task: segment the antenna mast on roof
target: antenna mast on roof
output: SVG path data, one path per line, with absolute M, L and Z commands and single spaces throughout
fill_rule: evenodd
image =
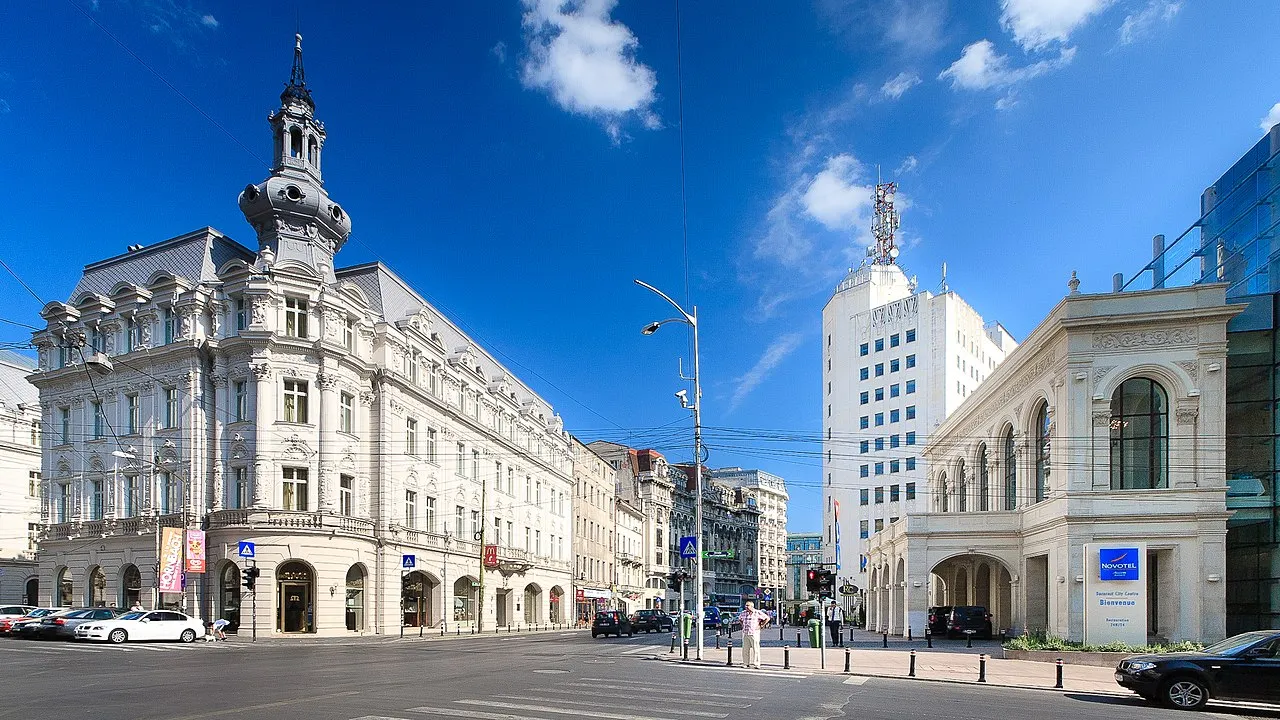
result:
M 872 232 L 875 241 L 870 253 L 873 264 L 888 265 L 895 264 L 899 251 L 895 244 L 895 233 L 899 226 L 899 216 L 894 207 L 893 199 L 896 192 L 896 182 L 880 183 L 879 169 L 877 167 L 877 183 L 873 192 L 874 208 L 874 218 L 872 226 Z

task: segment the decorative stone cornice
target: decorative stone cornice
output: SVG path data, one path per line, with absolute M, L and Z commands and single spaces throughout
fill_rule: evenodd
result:
M 1173 328 L 1118 332 L 1095 333 L 1093 337 L 1093 350 L 1108 350 L 1142 348 L 1159 347 L 1175 345 L 1193 345 L 1198 341 L 1197 330 L 1191 326 L 1187 328 Z

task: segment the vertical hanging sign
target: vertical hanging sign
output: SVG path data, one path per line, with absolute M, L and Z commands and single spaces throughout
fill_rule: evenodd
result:
M 206 533 L 202 530 L 186 530 L 185 572 L 193 574 L 200 574 L 205 572 L 206 562 L 205 554 L 206 540 Z
M 159 564 L 159 575 L 158 590 L 162 593 L 177 593 L 182 592 L 182 557 L 184 546 L 183 531 L 179 528 L 164 527 L 162 531 Z

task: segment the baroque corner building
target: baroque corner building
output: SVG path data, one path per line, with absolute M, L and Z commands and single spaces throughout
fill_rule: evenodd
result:
M 338 269 L 333 260 L 351 233 L 351 219 L 324 189 L 321 160 L 327 136 L 304 78 L 300 35 L 291 78 L 269 120 L 275 142 L 271 176 L 242 190 L 238 204 L 258 236 L 255 252 L 210 227 L 88 265 L 67 303 L 52 302 L 42 311 L 48 328 L 34 334 L 40 365 L 30 379 L 39 389 L 44 418 L 39 584 L 41 604 L 179 607 L 208 621 L 219 616 L 247 629 L 254 611 L 259 632 L 337 634 L 399 632 L 400 627 L 472 628 L 565 621 L 571 587 L 573 462 L 570 438 L 552 407 L 380 262 Z M 159 529 L 183 526 L 208 531 L 205 572 L 188 573 L 181 593 L 159 593 L 157 579 Z M 241 586 L 240 542 L 254 542 L 260 575 L 252 597 Z M 483 545 L 497 545 L 496 557 L 483 558 Z

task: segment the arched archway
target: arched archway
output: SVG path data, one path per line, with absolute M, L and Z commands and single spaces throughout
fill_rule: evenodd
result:
M 902 634 L 907 623 L 905 595 L 906 576 L 905 557 L 897 559 L 891 586 L 892 609 L 889 632 L 897 634 Z
M 37 577 L 28 578 L 25 584 L 24 603 L 30 606 L 36 607 L 40 606 L 39 597 L 39 581 Z
M 432 598 L 437 581 L 425 571 L 415 571 L 405 576 L 402 583 L 403 624 L 407 627 L 431 626 L 434 616 Z M 363 572 L 359 566 L 352 566 L 347 575 L 348 589 L 350 594 L 353 571 L 359 573 L 360 596 L 362 601 L 363 591 Z M 348 630 L 359 629 L 351 627 L 351 618 L 348 612 Z
M 453 589 L 452 621 L 457 622 L 469 622 L 475 620 L 475 598 L 477 581 L 469 576 L 465 576 L 455 581 Z
M 365 580 L 367 574 L 363 565 L 356 563 L 348 569 L 345 582 L 345 606 L 344 611 L 346 630 L 351 631 L 361 631 L 365 629 Z M 428 625 L 431 621 L 432 614 L 429 609 L 426 615 Z M 427 600 L 430 605 L 430 593 Z
M 974 591 L 973 604 L 985 607 L 989 609 L 992 607 L 991 596 L 991 570 L 989 564 L 982 562 L 977 565 L 973 583 Z
M 122 567 L 120 573 L 120 593 L 121 607 L 126 608 L 141 607 L 142 585 L 142 580 L 140 572 L 136 565 L 130 564 Z
M 993 633 L 1016 627 L 1012 599 L 1012 574 L 1002 559 L 992 555 L 977 553 L 967 553 L 948 557 L 936 563 L 931 570 L 931 580 L 936 590 L 931 604 L 937 606 L 982 606 L 990 614 Z
M 559 586 L 553 586 L 550 591 L 550 616 L 549 621 L 552 623 L 559 623 L 564 622 L 563 605 L 564 590 Z
M 86 607 L 102 607 L 107 605 L 106 578 L 101 566 L 94 566 L 89 571 L 86 577 L 85 600 Z
M 71 607 L 74 603 L 73 583 L 69 569 L 65 567 L 59 569 L 55 576 L 54 601 L 54 605 L 58 607 Z
M 869 571 L 869 585 L 867 589 L 867 607 L 866 628 L 870 629 L 878 627 L 879 619 L 878 615 L 879 599 L 880 574 L 878 566 L 872 566 Z
M 531 625 L 543 622 L 542 611 L 542 589 L 535 583 L 529 583 L 524 590 L 524 623 Z
M 241 576 L 240 570 L 234 562 L 228 561 L 222 565 L 218 574 L 217 617 L 228 621 L 227 632 L 236 632 L 240 624 L 240 598 Z
M 283 633 L 315 633 L 315 573 L 308 563 L 297 560 L 289 560 L 276 567 L 277 607 L 276 630 Z

